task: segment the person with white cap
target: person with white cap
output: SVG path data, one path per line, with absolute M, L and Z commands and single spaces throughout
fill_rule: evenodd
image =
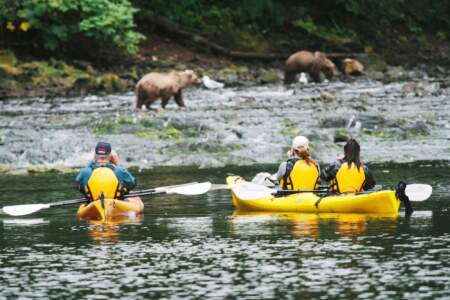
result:
M 292 147 L 288 153 L 289 157 L 287 161 L 280 164 L 276 177 L 280 184 L 280 189 L 285 190 L 310 190 L 317 189 L 320 181 L 320 171 L 319 166 L 316 161 L 311 158 L 309 147 L 309 140 L 303 136 L 296 136 L 292 142 Z

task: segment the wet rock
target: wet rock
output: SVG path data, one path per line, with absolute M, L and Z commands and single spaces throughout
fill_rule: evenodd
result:
M 373 129 L 381 126 L 386 123 L 386 121 L 383 116 L 374 114 L 359 114 L 354 121 L 355 122 L 360 122 L 360 126 L 364 129 Z
M 106 93 L 121 92 L 125 91 L 127 88 L 127 83 L 117 75 L 112 73 L 108 73 L 97 77 L 96 81 L 97 89 L 106 92 Z
M 71 62 L 73 66 L 77 68 L 85 71 L 89 73 L 93 73 L 94 70 L 90 62 L 83 60 L 74 60 Z
M 368 75 L 367 73 L 368 78 L 379 81 L 381 81 L 385 79 L 385 76 L 383 72 L 374 70 L 375 71 L 368 71 Z
M 386 78 L 387 80 L 392 81 L 397 81 L 406 78 L 406 72 L 404 68 L 400 66 L 388 66 L 386 72 L 385 71 Z
M 367 55 L 359 56 L 358 59 L 365 67 L 366 65 L 366 72 L 370 73 L 373 72 L 383 72 L 385 71 L 387 67 L 387 63 L 379 56 L 374 54 L 369 54 L 371 55 Z
M 324 102 L 331 102 L 335 100 L 336 98 L 335 94 L 331 93 L 327 91 L 323 91 L 323 93 L 322 91 L 319 97 L 320 100 Z
M 348 121 L 346 118 L 340 117 L 329 117 L 320 121 L 320 127 L 323 128 L 331 128 L 344 127 L 347 125 Z
M 240 84 L 240 80 L 238 75 L 235 73 L 230 73 L 223 75 L 222 80 L 225 84 L 227 86 L 235 86 Z
M 280 81 L 281 78 L 278 70 L 274 69 L 265 70 L 267 69 L 265 69 L 261 69 L 259 75 L 257 79 L 260 83 L 274 83 Z
M 431 134 L 431 128 L 425 121 L 421 120 L 420 120 L 418 121 L 417 121 L 413 124 L 412 125 L 405 128 L 403 128 L 408 135 L 417 136 L 427 136 Z
M 404 84 L 401 90 L 403 94 L 410 94 L 421 97 L 425 96 L 436 95 L 437 95 L 440 89 L 440 84 L 436 82 L 437 83 L 421 82 L 409 82 Z
M 347 129 L 343 128 L 340 128 L 336 130 L 334 134 L 334 139 L 333 139 L 335 143 L 342 142 L 346 142 L 351 136 Z
M 10 173 L 16 169 L 11 165 L 0 164 L 0 174 L 5 173 Z

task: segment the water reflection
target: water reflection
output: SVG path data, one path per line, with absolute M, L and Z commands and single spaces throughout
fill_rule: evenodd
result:
M 127 217 L 115 218 L 111 220 L 103 221 L 91 220 L 85 221 L 89 224 L 88 231 L 88 235 L 95 241 L 99 243 L 116 243 L 120 241 L 120 234 L 121 228 L 125 225 L 133 224 L 137 225 L 142 224 L 144 217 L 141 213 L 131 218 Z
M 320 236 L 325 236 L 331 234 L 330 226 L 335 229 L 334 233 L 341 236 L 354 235 L 363 235 L 371 226 L 374 228 L 383 228 L 383 230 L 391 230 L 395 228 L 397 223 L 398 214 L 381 214 L 331 213 L 313 214 L 315 213 L 287 213 L 265 212 L 244 212 L 236 210 L 230 218 L 230 222 L 234 233 L 246 235 L 253 232 L 264 233 L 273 232 L 274 228 L 288 226 L 290 234 L 295 238 L 308 237 L 316 239 Z M 323 228 L 321 233 L 321 227 Z
M 11 225 L 24 226 L 37 225 L 48 224 L 49 222 L 48 220 L 41 218 L 31 218 L 33 219 L 27 218 L 19 218 L 15 219 L 3 219 L 3 223 L 6 225 Z

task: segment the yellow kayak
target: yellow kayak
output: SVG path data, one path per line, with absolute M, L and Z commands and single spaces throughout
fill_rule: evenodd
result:
M 140 197 L 133 197 L 123 200 L 106 198 L 103 200 L 97 200 L 90 202 L 86 204 L 82 204 L 78 209 L 77 213 L 77 217 L 88 220 L 94 220 L 107 221 L 125 217 L 134 218 L 143 211 L 144 205 Z
M 231 190 L 233 204 L 237 210 L 244 211 L 261 211 L 284 212 L 321 213 L 363 213 L 392 214 L 397 215 L 400 205 L 400 200 L 396 198 L 395 191 L 386 190 L 361 194 L 352 193 L 320 197 L 314 193 L 298 193 L 280 197 L 270 194 L 263 195 L 258 198 L 245 199 L 244 195 L 246 183 L 250 184 L 241 177 L 237 176 L 227 176 L 226 181 Z

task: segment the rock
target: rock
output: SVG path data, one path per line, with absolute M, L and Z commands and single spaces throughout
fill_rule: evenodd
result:
M 278 70 L 274 69 L 267 70 L 263 69 L 262 70 L 257 79 L 260 83 L 273 83 L 277 82 L 281 80 L 281 78 L 278 72 Z
M 229 73 L 224 75 L 223 80 L 225 84 L 225 85 L 230 86 L 235 86 L 240 84 L 240 80 L 238 75 L 235 73 Z
M 406 73 L 403 67 L 401 66 L 397 66 L 395 67 L 389 66 L 386 71 L 385 73 L 386 79 L 392 81 L 396 81 L 402 79 L 403 79 L 406 77 Z
M 336 130 L 334 136 L 334 142 L 336 143 L 341 142 L 345 142 L 350 139 L 350 134 L 347 129 L 343 128 L 340 128 Z
M 408 134 L 416 136 L 427 136 L 431 134 L 431 130 L 430 126 L 424 121 L 420 120 L 418 121 L 417 121 L 412 125 L 408 127 L 404 128 L 404 129 Z
M 16 169 L 11 165 L 7 165 L 1 164 L 0 167 L 0 174 L 3 173 L 9 173 L 14 170 Z
M 319 99 L 325 102 L 331 102 L 335 100 L 336 98 L 337 97 L 333 94 L 329 92 L 325 91 L 323 93 L 322 91 L 319 98 L 321 98 Z
M 368 77 L 369 78 L 373 80 L 381 81 L 385 78 L 385 74 L 384 76 L 383 72 L 374 70 L 375 71 L 368 71 L 367 75 Z
M 423 82 L 408 82 L 403 85 L 403 86 L 401 90 L 403 94 L 413 94 L 420 97 L 426 96 L 437 95 L 440 89 L 440 84 L 436 82 L 435 83 Z
M 348 120 L 342 117 L 330 117 L 323 119 L 320 123 L 320 127 L 323 128 L 329 128 L 344 127 L 347 125 L 348 121 Z
M 122 92 L 126 90 L 127 86 L 126 82 L 117 75 L 112 73 L 106 73 L 96 78 L 96 83 L 98 91 L 99 90 L 104 91 L 107 93 Z
M 367 73 L 374 72 L 383 72 L 385 71 L 387 67 L 387 63 L 379 56 L 375 54 L 372 54 L 368 55 L 358 56 L 358 60 L 365 66 L 366 66 L 366 71 Z

